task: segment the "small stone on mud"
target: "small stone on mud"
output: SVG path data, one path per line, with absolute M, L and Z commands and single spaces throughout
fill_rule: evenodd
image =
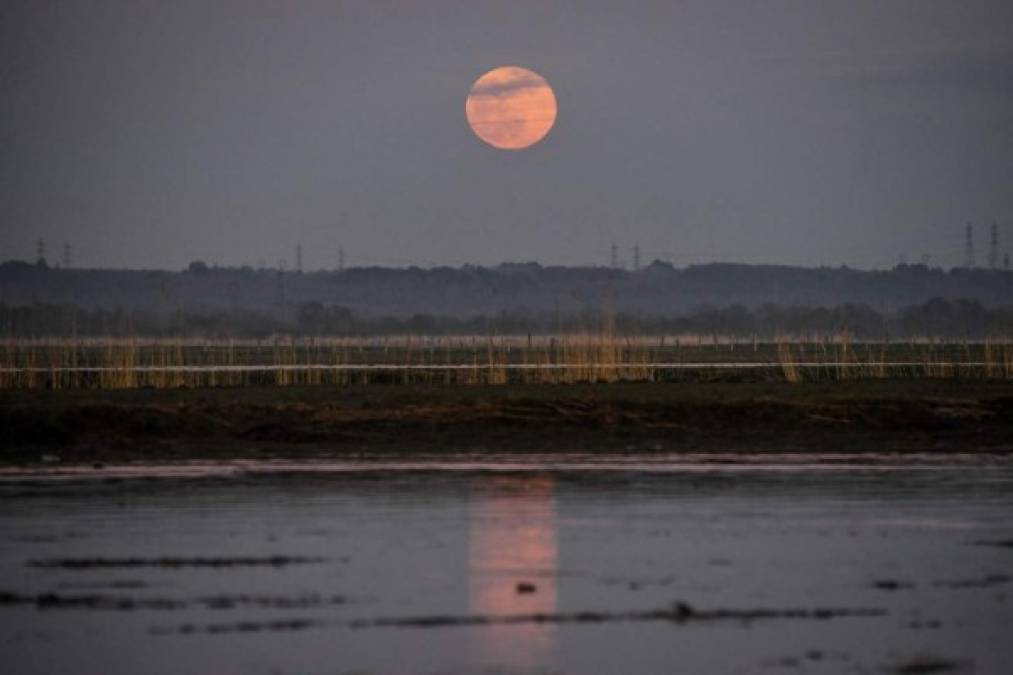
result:
M 675 612 L 677 617 L 681 619 L 687 619 L 694 616 L 696 613 L 692 606 L 684 602 L 677 602 L 675 605 Z
M 519 582 L 516 586 L 516 594 L 523 594 L 534 593 L 538 590 L 535 584 L 528 582 Z
M 1013 539 L 1007 539 L 1005 540 L 986 540 L 973 542 L 974 545 L 979 546 L 986 546 L 1002 548 L 1013 548 Z
M 894 591 L 897 590 L 913 588 L 913 584 L 891 579 L 884 580 L 878 580 L 873 583 L 873 587 L 880 590 Z
M 902 675 L 926 675 L 934 673 L 944 673 L 956 671 L 960 669 L 960 664 L 956 662 L 944 659 L 930 658 L 916 658 L 904 663 L 898 665 L 892 669 L 892 672 Z

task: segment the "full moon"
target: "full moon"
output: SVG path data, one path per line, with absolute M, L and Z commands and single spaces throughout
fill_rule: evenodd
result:
M 497 149 L 518 150 L 530 147 L 544 138 L 552 127 L 558 114 L 555 94 L 545 79 L 533 71 L 515 66 L 503 66 L 485 73 L 474 83 L 466 100 L 466 114 L 469 125 L 478 137 Z

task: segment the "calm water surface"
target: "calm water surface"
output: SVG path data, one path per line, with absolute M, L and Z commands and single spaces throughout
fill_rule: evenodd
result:
M 822 673 L 878 673 L 891 671 L 1009 673 L 1013 655 L 1013 461 L 1001 458 L 885 459 L 835 458 L 721 462 L 665 457 L 510 457 L 484 461 L 358 462 L 335 464 L 208 464 L 165 467 L 113 467 L 46 474 L 0 473 L 0 668 L 10 673 Z M 845 616 L 813 617 L 821 609 L 845 610 Z M 752 609 L 771 612 L 746 621 Z M 680 621 L 671 609 L 684 602 Z

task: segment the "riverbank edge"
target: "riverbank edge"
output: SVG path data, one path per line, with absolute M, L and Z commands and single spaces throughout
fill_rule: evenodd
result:
M 95 391 L 0 391 L 0 464 L 75 463 L 243 458 L 258 459 L 304 459 L 393 454 L 613 452 L 709 453 L 939 453 L 970 452 L 1013 453 L 1013 382 L 947 379 L 867 380 L 798 385 L 783 382 L 637 383 L 561 385 L 439 386 L 394 385 Z

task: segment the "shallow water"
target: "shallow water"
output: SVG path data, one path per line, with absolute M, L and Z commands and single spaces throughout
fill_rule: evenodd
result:
M 1013 461 L 995 457 L 774 457 L 611 457 L 574 455 L 307 464 L 246 462 L 23 472 L 7 470 L 0 477 L 0 641 L 4 672 L 199 673 L 585 673 L 880 672 L 907 667 L 939 667 L 934 672 L 1006 673 L 1013 656 Z

